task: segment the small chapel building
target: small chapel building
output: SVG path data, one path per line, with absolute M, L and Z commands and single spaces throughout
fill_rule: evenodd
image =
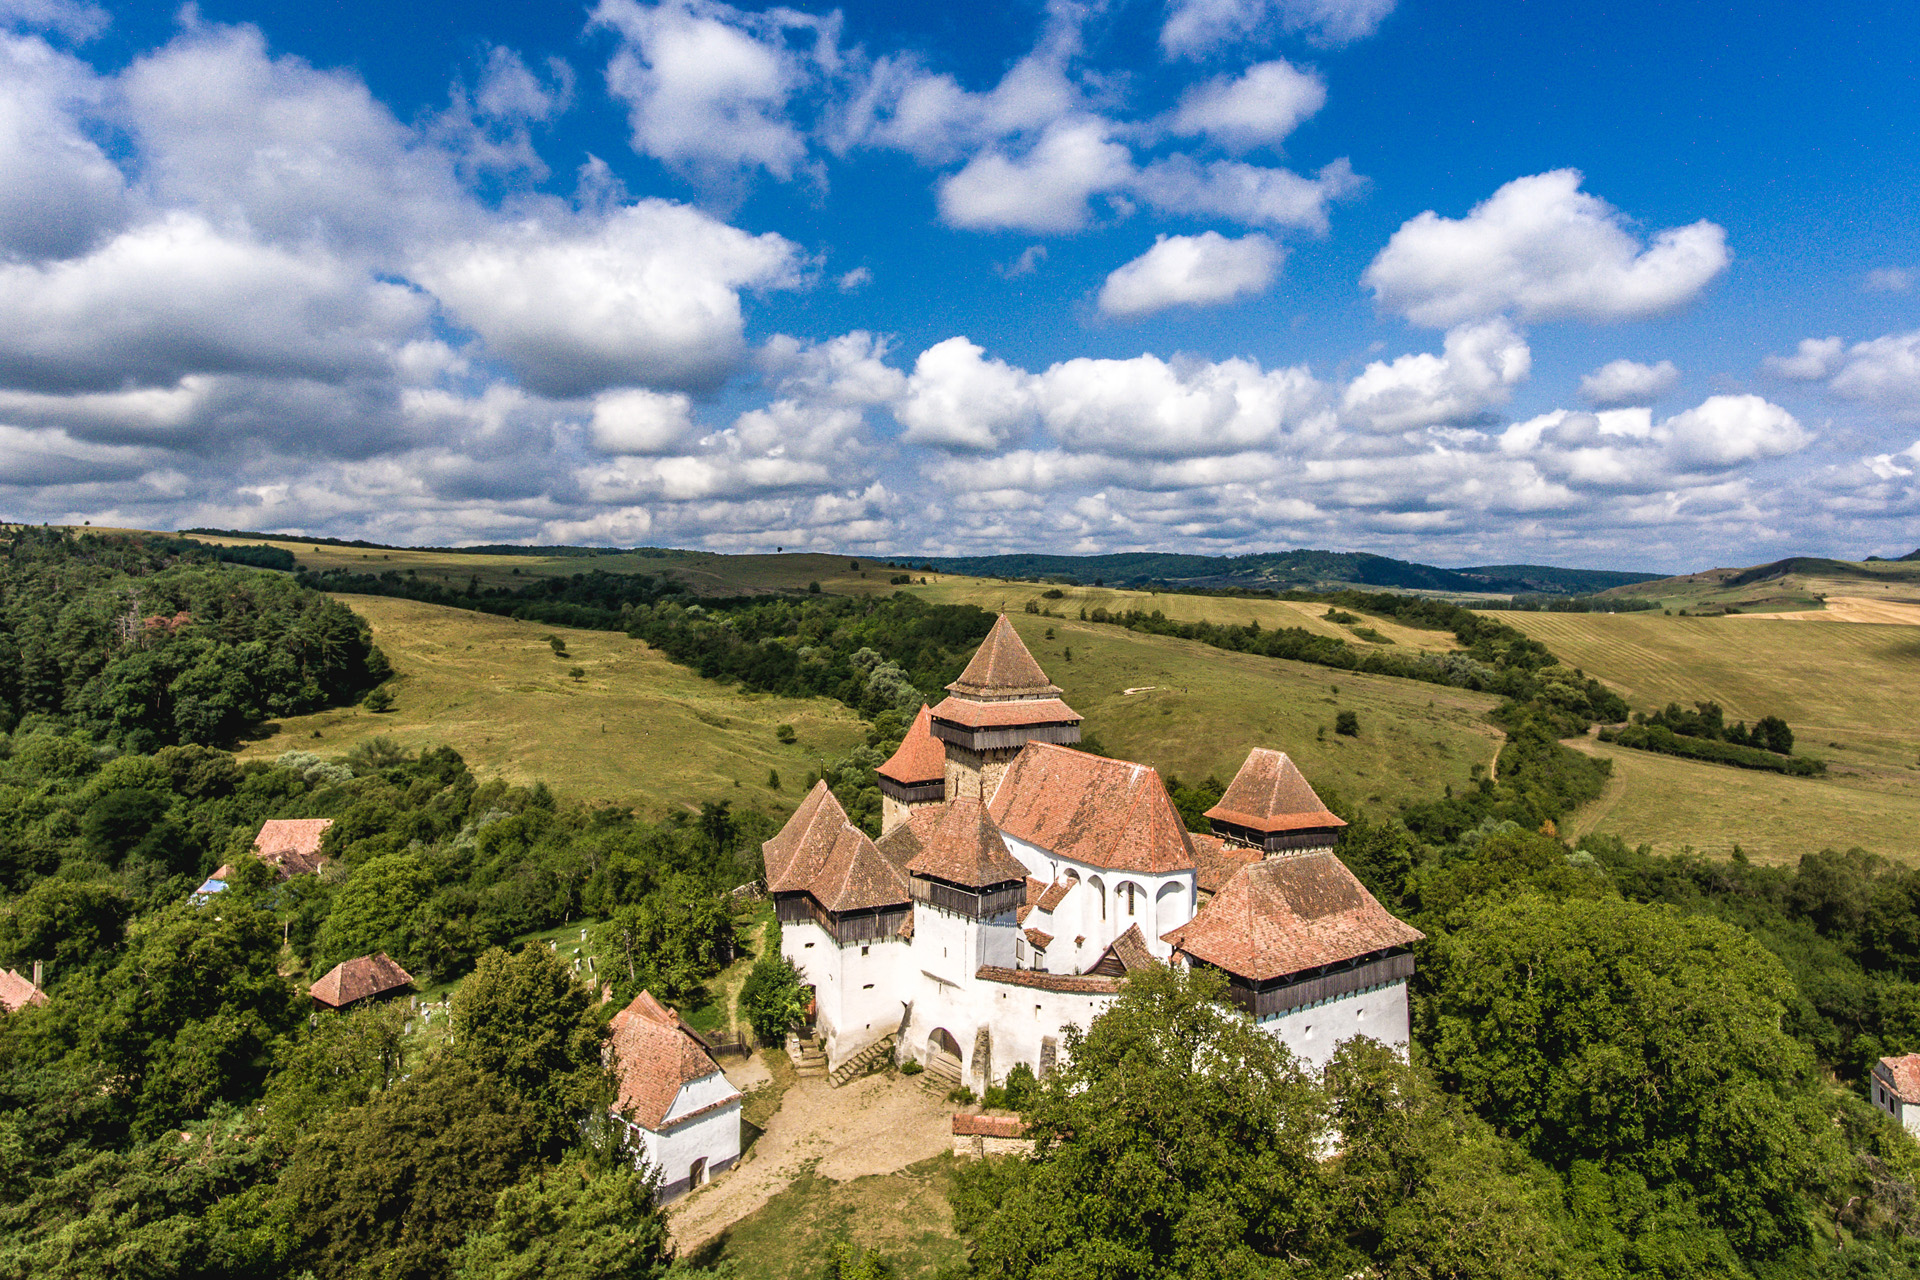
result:
M 879 769 L 884 828 L 877 842 L 853 825 L 824 782 L 815 786 L 780 832 L 763 845 L 767 884 L 782 925 L 782 951 L 813 988 L 816 1028 L 833 1069 L 890 1038 L 893 1055 L 980 1090 L 1023 1062 L 1043 1077 L 1054 1068 L 1067 1025 L 1086 1026 L 1114 1000 L 1129 973 L 1154 963 L 1212 967 L 1225 974 L 1231 998 L 1309 1064 L 1323 1064 L 1342 1040 L 1365 1034 L 1404 1053 L 1409 1040 L 1406 986 L 1419 933 L 1387 913 L 1333 854 L 1341 826 L 1284 752 L 1256 748 L 1209 816 L 1210 834 L 1188 833 L 1156 769 L 1076 750 L 1082 722 L 1002 615 L 942 702 L 921 709 L 900 748 Z

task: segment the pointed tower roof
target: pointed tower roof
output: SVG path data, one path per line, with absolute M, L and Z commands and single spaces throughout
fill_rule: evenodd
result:
M 1241 868 L 1192 920 L 1163 936 L 1175 949 L 1254 983 L 1338 963 L 1420 940 L 1424 935 L 1390 914 L 1330 851 L 1258 862 Z
M 1030 741 L 1009 766 L 990 801 L 990 813 L 1001 830 L 1032 845 L 1088 866 L 1157 874 L 1194 868 L 1192 843 L 1157 771 L 1144 765 L 1101 757 L 1058 745 Z
M 841 829 L 848 825 L 847 816 L 825 781 L 821 780 L 815 785 L 779 832 L 762 844 L 767 886 L 770 892 L 804 889 L 811 871 L 823 863 Z
M 931 732 L 931 708 L 923 703 L 900 746 L 886 762 L 878 767 L 877 774 L 905 786 L 944 781 L 945 747 Z
M 1001 614 L 959 679 L 947 686 L 948 691 L 962 698 L 992 701 L 1016 699 L 1049 699 L 1058 697 L 1063 691 L 1051 683 L 1016 632 L 1007 616 Z
M 986 805 L 974 797 L 964 797 L 917 812 L 905 825 L 917 847 L 907 867 L 910 873 L 934 878 L 974 890 L 1012 882 L 1024 882 L 1028 873 L 1026 867 L 1011 856 L 991 819 Z
M 1265 748 L 1253 748 L 1219 802 L 1204 815 L 1211 820 L 1266 833 L 1346 826 L 1346 822 L 1329 811 L 1287 754 Z

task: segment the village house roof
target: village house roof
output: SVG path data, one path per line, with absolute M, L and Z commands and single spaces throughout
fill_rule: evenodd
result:
M 1306 829 L 1343 827 L 1346 823 L 1328 810 L 1287 754 L 1265 748 L 1253 749 L 1216 806 L 1205 812 L 1208 819 L 1268 833 Z
M 773 892 L 807 892 L 827 911 L 842 912 L 905 903 L 910 900 L 903 862 L 884 856 L 865 833 L 853 826 L 823 779 L 814 788 L 779 833 L 763 845 L 768 889 Z
M 1148 766 L 1100 757 L 1054 744 L 1028 743 L 1014 759 L 1000 781 L 990 804 L 990 814 L 1002 832 L 1059 856 L 1092 867 L 1161 874 L 1194 868 L 1194 853 L 1184 827 L 1157 772 Z
M 366 999 L 409 986 L 413 980 L 412 976 L 383 952 L 348 960 L 339 964 L 313 983 L 309 993 L 316 1002 L 336 1010 Z
M 907 868 L 909 874 L 935 878 L 962 887 L 976 889 L 1028 879 L 1026 868 L 1010 855 L 984 804 L 973 797 L 963 797 L 916 812 L 891 835 L 910 828 L 910 838 L 919 845 Z
M 1263 860 L 1243 868 L 1187 923 L 1162 936 L 1178 951 L 1255 983 L 1341 962 L 1420 940 L 1424 935 L 1390 914 L 1330 851 Z
M 1190 833 L 1189 838 L 1194 850 L 1196 873 L 1196 887 L 1201 893 L 1210 894 L 1218 893 L 1240 868 L 1262 860 L 1264 856 L 1261 851 L 1243 846 L 1230 844 L 1218 836 L 1200 833 Z
M 255 855 L 274 866 L 282 880 L 298 875 L 316 872 L 327 861 L 320 852 L 322 836 L 333 824 L 333 819 L 273 819 L 264 822 L 253 846 Z
M 650 1131 L 660 1132 L 682 1087 L 721 1071 L 699 1040 L 685 1026 L 676 1013 L 645 991 L 611 1019 L 609 1045 L 619 1086 L 615 1109 Z M 696 1112 L 677 1119 L 676 1124 L 737 1100 L 741 1096 L 735 1091 Z
M 1053 939 L 1052 935 L 1036 928 L 1028 928 L 1023 931 L 1029 943 L 1037 950 L 1044 951 L 1049 946 Z
M 876 768 L 878 774 L 902 785 L 926 784 L 944 781 L 945 747 L 931 732 L 931 708 L 923 703 L 901 744 L 887 761 Z
M 1901 1102 L 1909 1105 L 1920 1104 L 1920 1052 L 1897 1057 L 1882 1057 L 1874 1073 L 1885 1087 Z
M 992 700 L 1019 698 L 1056 699 L 1062 690 L 1050 682 L 1014 629 L 1005 613 L 999 615 L 989 633 L 959 678 L 947 687 L 948 691 L 964 698 Z
M 0 1007 L 10 1013 L 17 1012 L 28 1005 L 43 1006 L 47 1003 L 47 996 L 28 978 L 10 968 L 0 971 Z

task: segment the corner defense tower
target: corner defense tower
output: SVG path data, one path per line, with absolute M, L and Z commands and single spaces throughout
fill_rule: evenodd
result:
M 1082 718 L 1059 698 L 1063 691 L 1048 679 L 1003 613 L 958 680 L 946 687 L 950 695 L 930 711 L 930 730 L 945 746 L 945 797 L 948 801 L 965 797 L 988 801 L 1010 762 L 1030 740 L 1071 746 L 1079 741 Z

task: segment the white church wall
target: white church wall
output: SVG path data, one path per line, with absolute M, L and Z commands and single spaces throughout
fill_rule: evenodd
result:
M 804 981 L 814 986 L 816 1006 L 815 1023 L 832 1069 L 899 1026 L 902 1010 L 902 972 L 914 968 L 907 940 L 894 938 L 841 946 L 820 926 L 810 921 L 783 929 L 782 952 L 801 972 Z
M 1039 1073 L 1045 1039 L 1052 1038 L 1058 1047 L 1069 1024 L 1085 1028 L 1112 1003 L 1113 995 L 1056 992 L 974 978 L 962 984 L 945 983 L 923 973 L 914 989 L 912 1013 L 900 1056 L 925 1062 L 929 1043 L 936 1030 L 946 1030 L 960 1047 L 964 1083 L 973 1088 L 983 1087 L 976 1052 L 978 1032 L 984 1025 L 989 1033 L 990 1083 L 1001 1084 L 1016 1063 L 1024 1063 Z
M 1404 1057 L 1409 1050 L 1410 1022 L 1406 982 L 1399 980 L 1259 1019 L 1259 1026 L 1282 1041 L 1311 1073 L 1317 1073 L 1329 1063 L 1340 1044 L 1359 1035 L 1374 1039 Z
M 1171 955 L 1171 947 L 1161 941 L 1161 935 L 1191 920 L 1197 908 L 1194 872 L 1190 870 L 1156 875 L 1137 871 L 1117 871 L 1066 858 L 1003 832 L 1003 839 L 1010 852 L 1038 879 L 1051 885 L 1071 873 L 1079 882 L 1059 903 L 1047 924 L 1036 925 L 1055 936 L 1056 942 L 1048 948 L 1046 966 L 1049 972 L 1078 973 L 1094 962 L 1112 941 L 1137 923 L 1152 954 L 1164 959 Z M 1126 891 L 1128 885 L 1135 887 L 1129 912 Z M 1072 942 L 1077 936 L 1086 940 L 1076 948 Z

